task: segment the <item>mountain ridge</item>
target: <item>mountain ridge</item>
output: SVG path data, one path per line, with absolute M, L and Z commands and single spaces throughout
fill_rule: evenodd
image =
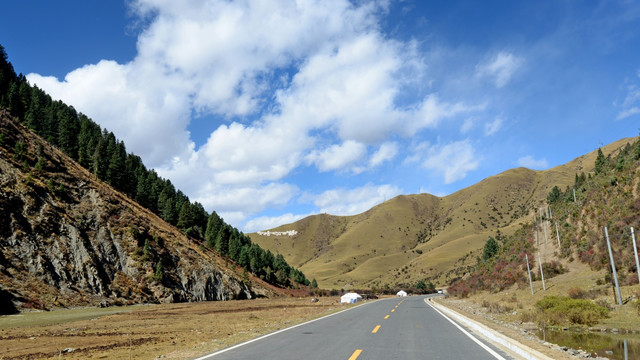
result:
M 444 286 L 455 277 L 454 265 L 462 259 L 475 259 L 488 237 L 495 236 L 496 232 L 511 233 L 544 202 L 550 190 L 556 185 L 562 188 L 573 184 L 576 174 L 593 171 L 597 151 L 592 151 L 561 165 L 545 170 L 533 170 L 522 167 L 507 170 L 444 197 L 427 194 L 399 195 L 360 214 L 342 217 L 324 214 L 310 216 L 296 222 L 275 227 L 269 231 L 297 230 L 296 236 L 262 236 L 255 233 L 249 234 L 253 242 L 276 253 L 281 253 L 287 261 L 298 267 L 325 288 L 357 288 L 362 287 L 383 288 L 425 280 Z M 603 152 L 610 155 L 620 151 L 633 138 L 624 138 L 603 147 Z M 321 244 L 321 251 L 310 252 L 304 248 Z

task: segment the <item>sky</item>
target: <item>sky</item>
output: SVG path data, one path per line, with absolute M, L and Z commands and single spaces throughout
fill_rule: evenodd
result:
M 208 211 L 216 211 L 225 221 L 246 232 L 269 229 L 314 214 L 353 215 L 401 194 L 431 193 L 442 197 L 506 170 L 522 166 L 537 170 L 550 169 L 619 139 L 640 134 L 640 3 L 632 0 L 590 1 L 566 0 L 519 1 L 265 0 L 232 1 L 228 0 L 64 0 L 1 0 L 0 40 L 16 70 L 34 84 L 83 113 L 124 141 L 128 149 Z

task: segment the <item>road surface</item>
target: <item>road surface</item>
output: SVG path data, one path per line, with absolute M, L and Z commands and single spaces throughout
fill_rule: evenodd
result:
M 374 359 L 384 360 L 395 359 L 476 359 L 483 360 L 512 359 L 491 345 L 473 339 L 432 307 L 425 302 L 426 296 L 412 296 L 410 297 L 378 300 L 314 321 L 297 326 L 201 357 L 197 360 L 257 359 L 262 360 L 276 359 L 280 360 L 297 359 L 311 360 L 319 359 L 369 360 Z

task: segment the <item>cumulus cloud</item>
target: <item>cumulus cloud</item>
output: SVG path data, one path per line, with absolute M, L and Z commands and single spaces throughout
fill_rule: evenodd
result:
M 514 74 L 521 66 L 523 61 L 519 58 L 512 54 L 504 51 L 501 51 L 487 63 L 479 64 L 476 68 L 476 76 L 481 77 L 486 77 L 491 78 L 497 88 L 500 88 L 508 84 Z
M 532 156 L 531 155 L 527 155 L 518 159 L 517 163 L 519 166 L 526 167 L 532 169 L 545 169 L 549 167 L 547 160 L 543 158 L 544 159 L 536 159 Z
M 246 232 L 254 232 L 271 229 L 282 225 L 292 223 L 302 219 L 308 216 L 313 215 L 317 213 L 301 214 L 297 214 L 288 213 L 278 216 L 271 217 L 267 216 L 263 216 L 257 217 L 248 221 L 247 222 L 244 228 Z
M 353 2 L 340 0 L 294 2 L 289 0 L 255 1 L 191 0 L 186 4 L 166 0 L 132 0 L 128 5 L 144 26 L 139 32 L 136 57 L 124 64 L 106 60 L 74 70 L 61 80 L 30 73 L 27 78 L 57 98 L 69 103 L 124 140 L 129 150 L 141 156 L 147 166 L 154 168 L 208 210 L 227 214 L 231 218 L 242 221 L 270 206 L 284 206 L 300 189 L 282 180 L 303 164 L 313 165 L 321 172 L 363 171 L 374 168 L 398 155 L 398 144 L 390 141 L 392 137 L 411 137 L 423 129 L 433 129 L 446 119 L 484 109 L 463 102 L 443 100 L 436 93 L 419 95 L 412 103 L 398 104 L 398 96 L 409 82 L 420 83 L 424 67 L 415 42 L 396 41 L 381 33 L 379 23 L 387 5 L 386 1 Z M 213 120 L 207 142 L 196 146 L 187 130 L 194 115 Z M 493 76 L 504 77 L 514 60 L 509 56 L 495 67 Z M 336 210 L 359 209 L 364 202 L 354 197 L 352 207 L 345 203 Z
M 389 142 L 381 145 L 377 151 L 372 155 L 369 161 L 369 167 L 376 167 L 384 162 L 392 160 L 397 155 L 398 151 L 398 144 L 394 142 Z
M 316 165 L 320 171 L 339 170 L 353 164 L 362 158 L 366 152 L 366 148 L 363 144 L 352 141 L 347 141 L 339 145 L 335 145 L 323 150 L 316 150 L 309 154 L 306 158 L 308 162 Z
M 336 215 L 353 215 L 361 213 L 382 202 L 401 194 L 401 189 L 391 185 L 383 185 L 377 186 L 370 184 L 364 186 L 352 189 L 332 189 L 315 196 L 314 203 L 322 213 L 328 213 Z
M 473 147 L 467 139 L 461 141 L 453 142 L 443 145 L 437 145 L 429 146 L 424 144 L 419 148 L 426 148 L 426 154 L 422 155 L 426 158 L 422 161 L 422 166 L 427 169 L 432 170 L 442 175 L 445 183 L 449 184 L 465 178 L 468 172 L 477 169 L 479 165 L 479 159 L 475 156 Z

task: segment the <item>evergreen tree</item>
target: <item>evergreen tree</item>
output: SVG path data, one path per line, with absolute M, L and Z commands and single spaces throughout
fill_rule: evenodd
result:
M 157 282 L 162 283 L 164 278 L 164 272 L 162 264 L 162 261 L 158 261 L 158 262 L 155 268 L 154 279 Z
M 238 263 L 246 269 L 250 266 L 249 247 L 250 246 L 243 246 L 240 251 L 238 262 Z
M 594 171 L 596 175 L 602 173 L 607 170 L 607 160 L 604 155 L 600 147 L 598 150 L 596 159 L 595 163 L 595 167 Z
M 554 186 L 550 192 L 547 197 L 547 201 L 551 204 L 552 204 L 559 200 L 562 196 L 561 190 L 560 190 L 558 186 Z
M 240 235 L 237 230 L 233 229 L 235 230 L 231 236 L 231 237 L 229 241 L 229 255 L 234 261 L 238 261 L 240 253 L 242 246 L 240 238 Z
M 215 243 L 215 247 L 219 254 L 224 256 L 228 255 L 229 251 L 229 239 L 231 234 L 231 230 L 229 225 L 223 224 L 221 228 L 216 237 Z M 251 271 L 254 272 L 256 271 Z
M 205 239 L 207 243 L 210 247 L 215 247 L 215 243 L 223 223 L 223 219 L 219 217 L 219 215 L 213 210 L 209 216 L 206 227 L 205 235 Z
M 489 260 L 491 258 L 496 255 L 499 249 L 499 245 L 493 237 L 489 237 L 489 238 L 485 244 L 483 251 L 482 259 L 485 261 Z

